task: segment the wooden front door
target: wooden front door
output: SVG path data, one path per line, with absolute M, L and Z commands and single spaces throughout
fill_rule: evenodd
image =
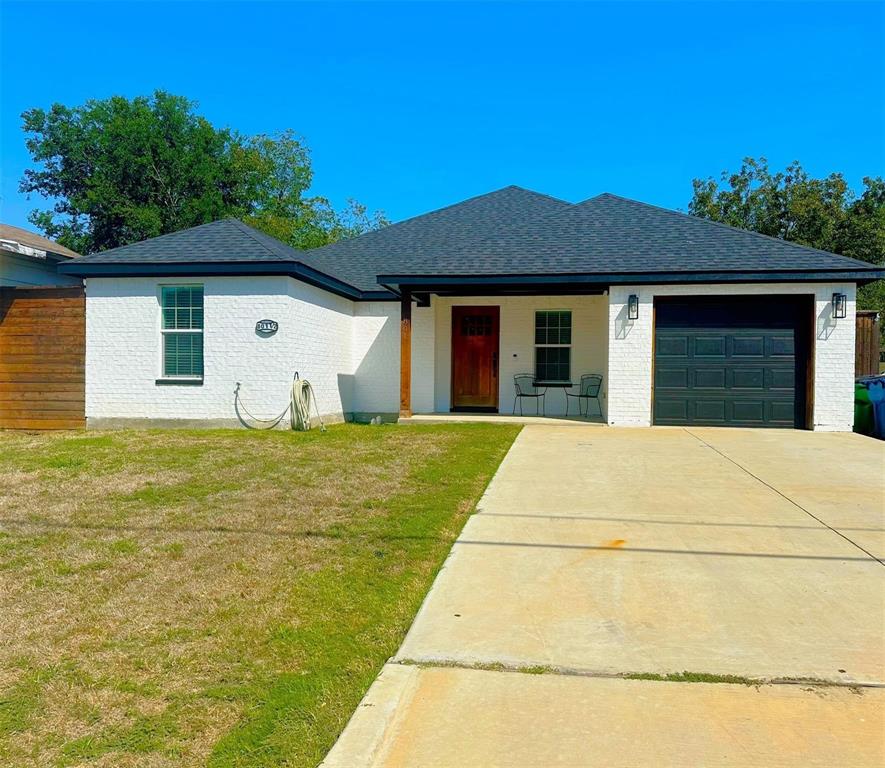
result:
M 494 306 L 452 307 L 452 409 L 472 409 L 497 410 L 498 405 L 499 335 L 499 307 Z

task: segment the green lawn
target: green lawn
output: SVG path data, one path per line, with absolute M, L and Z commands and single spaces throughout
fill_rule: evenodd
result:
M 384 661 L 394 653 L 452 543 L 518 431 L 513 425 L 341 426 L 320 432 L 172 431 L 38 434 L 0 433 L 0 764 L 21 766 L 315 765 L 330 747 Z

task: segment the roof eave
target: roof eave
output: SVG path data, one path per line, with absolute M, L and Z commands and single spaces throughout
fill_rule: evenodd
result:
M 301 263 L 287 260 L 274 261 L 208 262 L 114 262 L 106 263 L 75 260 L 59 266 L 60 272 L 85 278 L 106 277 L 198 277 L 221 276 L 289 276 L 351 300 L 381 300 L 392 298 L 386 291 L 362 291 L 351 285 Z
M 483 286 L 490 288 L 526 285 L 540 286 L 585 285 L 589 287 L 610 285 L 736 283 L 781 282 L 852 282 L 863 284 L 885 278 L 885 269 L 870 268 L 861 270 L 702 271 L 670 272 L 641 272 L 537 274 L 459 275 L 452 274 L 420 275 L 377 275 L 378 284 L 394 287 L 406 286 L 432 292 L 437 288 L 447 290 L 460 286 L 473 288 Z

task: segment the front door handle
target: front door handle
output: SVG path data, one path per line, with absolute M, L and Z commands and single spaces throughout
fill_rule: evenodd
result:
M 498 353 L 494 351 L 492 360 L 493 366 L 493 373 L 497 378 L 498 372 Z

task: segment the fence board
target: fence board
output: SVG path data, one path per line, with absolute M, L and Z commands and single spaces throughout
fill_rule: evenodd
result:
M 879 316 L 877 312 L 868 310 L 859 310 L 856 315 L 855 376 L 866 376 L 879 374 L 881 336 L 880 338 Z
M 81 288 L 1 288 L 0 293 L 0 428 L 38 430 L 83 428 L 85 424 L 85 295 Z

